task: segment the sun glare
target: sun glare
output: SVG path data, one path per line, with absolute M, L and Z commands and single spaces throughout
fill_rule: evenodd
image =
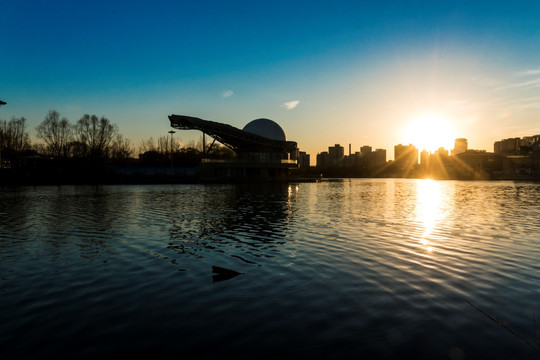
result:
M 436 114 L 427 114 L 413 118 L 406 126 L 404 133 L 404 140 L 408 143 L 415 145 L 420 150 L 427 150 L 433 152 L 443 146 L 447 151 L 452 149 L 456 136 L 456 132 L 450 121 L 444 116 Z
M 434 253 L 434 247 L 430 240 L 434 237 L 433 232 L 444 215 L 441 209 L 442 196 L 441 183 L 431 180 L 421 180 L 417 182 L 418 205 L 416 210 L 417 220 L 424 229 L 420 242 L 421 244 L 428 253 Z

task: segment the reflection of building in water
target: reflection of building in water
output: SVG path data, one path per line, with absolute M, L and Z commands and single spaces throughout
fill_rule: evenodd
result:
M 289 231 L 289 226 L 295 222 L 295 216 L 298 187 L 283 182 L 267 183 L 247 182 L 221 187 L 210 187 L 198 196 L 193 196 L 192 205 L 176 213 L 169 230 L 170 238 L 168 248 L 177 252 L 202 258 L 207 257 L 212 260 L 217 254 L 224 264 L 236 264 L 231 269 L 238 269 L 242 262 L 248 264 L 261 264 L 284 250 L 282 245 L 294 240 Z
M 257 119 L 250 122 L 241 130 L 229 125 L 188 116 L 180 115 L 170 115 L 169 119 L 173 128 L 184 130 L 196 129 L 214 138 L 214 142 L 208 148 L 203 149 L 204 154 L 211 149 L 216 140 L 235 151 L 237 158 L 229 160 L 216 160 L 204 159 L 199 168 L 200 179 L 213 180 L 227 179 L 231 180 L 250 179 L 284 179 L 288 177 L 290 169 L 297 168 L 298 151 L 296 142 L 287 140 L 284 132 L 278 124 L 268 119 Z

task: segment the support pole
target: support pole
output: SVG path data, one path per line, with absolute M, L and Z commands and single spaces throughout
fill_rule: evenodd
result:
M 171 155 L 170 153 L 171 157 L 171 168 L 173 168 L 173 150 L 174 152 L 173 143 L 173 134 L 176 132 L 172 130 L 171 131 L 167 132 L 171 134 Z
M 205 134 L 203 131 L 203 139 L 202 143 L 203 149 L 203 157 L 206 157 L 206 153 L 205 138 Z
M 1 145 L 0 147 L 0 168 L 3 168 L 2 160 L 1 151 Z M 6 105 L 6 102 L 0 100 L 0 106 Z

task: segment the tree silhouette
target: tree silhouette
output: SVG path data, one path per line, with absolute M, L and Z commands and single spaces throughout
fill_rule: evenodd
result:
M 21 153 L 30 149 L 30 141 L 29 136 L 26 130 L 26 119 L 23 117 L 17 118 L 13 117 L 10 121 L 4 121 L 0 120 L 0 152 L 3 158 L 9 159 L 21 154 Z
M 73 127 L 65 117 L 60 120 L 60 114 L 54 110 L 50 110 L 48 114 L 45 117 L 44 121 L 36 127 L 37 133 L 37 137 L 43 140 L 47 146 L 47 151 L 51 156 L 59 158 L 60 157 L 68 157 L 70 150 L 70 144 L 73 138 Z
M 122 162 L 127 160 L 132 157 L 133 151 L 131 144 L 131 140 L 127 138 L 124 138 L 121 134 L 117 134 L 112 144 L 111 151 L 111 158 L 117 162 Z
M 111 153 L 113 141 L 118 133 L 118 129 L 115 124 L 111 124 L 109 120 L 103 116 L 99 118 L 95 115 L 91 115 L 85 114 L 77 123 L 75 126 L 75 132 L 76 142 L 78 142 L 80 147 L 80 152 L 86 157 L 98 162 L 100 162 L 109 158 Z

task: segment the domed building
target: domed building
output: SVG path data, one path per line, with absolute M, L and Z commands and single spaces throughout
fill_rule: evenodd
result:
M 256 119 L 248 123 L 242 130 L 250 133 L 264 137 L 269 139 L 281 141 L 286 141 L 286 137 L 284 132 L 282 128 L 275 122 L 269 119 L 263 118 L 259 118 L 261 119 Z
M 277 123 L 269 119 L 264 118 L 256 119 L 248 123 L 242 130 L 226 124 L 210 121 L 183 115 L 169 115 L 172 128 L 183 130 L 190 130 L 194 129 L 202 131 L 203 135 L 208 135 L 234 151 L 236 155 L 236 159 L 213 161 L 209 159 L 204 159 L 199 168 L 199 172 L 201 180 L 239 180 L 262 179 L 286 179 L 289 175 L 289 170 L 298 167 L 297 160 L 298 151 L 296 141 L 287 141 L 285 133 Z

